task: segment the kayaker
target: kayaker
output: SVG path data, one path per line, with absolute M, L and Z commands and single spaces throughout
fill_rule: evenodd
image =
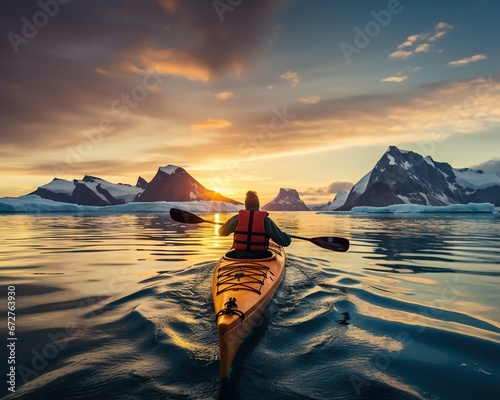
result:
M 260 211 L 260 203 L 256 191 L 248 191 L 245 200 L 245 210 L 240 210 L 238 214 L 230 218 L 219 230 L 219 236 L 228 236 L 234 232 L 234 237 L 233 246 L 235 250 L 236 258 L 262 258 L 268 256 L 268 244 L 270 238 L 279 245 L 286 247 L 291 244 L 291 237 L 280 229 L 268 215 L 266 211 Z

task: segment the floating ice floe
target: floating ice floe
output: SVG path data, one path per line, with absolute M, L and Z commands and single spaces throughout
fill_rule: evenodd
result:
M 399 204 L 382 207 L 375 207 L 363 206 L 353 207 L 351 211 L 352 214 L 378 213 L 493 213 L 495 209 L 494 205 L 490 203 L 469 203 L 467 204 L 456 204 L 444 206 L 434 206 L 411 204 Z
M 167 212 L 172 208 L 178 208 L 192 212 L 236 212 L 244 206 L 229 203 L 217 201 L 168 202 L 161 201 L 157 202 L 135 202 L 121 205 L 101 206 L 84 206 L 44 199 L 36 195 L 29 195 L 20 197 L 8 197 L 0 198 L 0 213 L 55 213 L 59 212 L 68 213 L 131 213 L 154 212 Z

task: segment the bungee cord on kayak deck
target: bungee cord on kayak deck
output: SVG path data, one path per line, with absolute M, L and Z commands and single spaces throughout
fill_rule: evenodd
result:
M 248 263 L 248 265 L 242 265 L 241 262 L 236 262 L 220 268 L 218 271 L 217 294 L 221 293 L 228 290 L 248 290 L 256 293 L 261 294 L 260 290 L 265 280 L 269 271 L 269 267 L 260 264 L 256 262 L 254 263 Z M 242 278 L 247 278 L 243 282 Z

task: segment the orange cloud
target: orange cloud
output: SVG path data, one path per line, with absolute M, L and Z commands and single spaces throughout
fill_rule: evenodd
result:
M 293 85 L 291 86 L 296 86 L 300 81 L 300 79 L 297 73 L 290 70 L 288 70 L 280 76 L 280 78 L 288 81 Z
M 390 58 L 397 58 L 406 59 L 412 56 L 416 53 L 428 52 L 432 50 L 432 44 L 428 42 L 434 42 L 445 35 L 450 30 L 454 27 L 444 22 L 441 22 L 436 25 L 433 33 L 429 32 L 425 33 L 409 35 L 405 41 L 397 46 L 398 49 L 390 54 Z M 410 49 L 414 46 L 416 47 L 412 50 Z
M 390 54 L 390 57 L 395 58 L 400 58 L 405 59 L 411 57 L 413 54 L 414 53 L 410 51 L 398 50 Z
M 226 100 L 231 98 L 234 97 L 234 93 L 230 92 L 220 92 L 216 94 L 215 97 L 220 100 Z
M 187 53 L 172 49 L 161 50 L 152 48 L 146 48 L 136 57 L 144 68 L 153 68 L 157 73 L 168 74 L 184 77 L 190 80 L 197 81 L 208 82 L 211 77 L 211 73 L 208 67 L 202 65 L 194 59 Z M 127 64 L 130 72 L 138 72 L 142 69 L 134 64 Z
M 173 13 L 176 11 L 177 7 L 175 0 L 159 0 L 160 5 L 163 7 L 172 14 Z
M 431 44 L 427 43 L 422 43 L 415 48 L 415 52 L 417 53 L 422 52 L 428 52 L 431 50 L 432 46 Z
M 319 102 L 320 101 L 320 97 L 315 95 L 314 96 L 310 96 L 306 98 L 301 98 L 299 101 L 304 104 L 315 104 Z
M 214 119 L 210 118 L 210 119 L 193 124 L 190 126 L 193 131 L 209 130 L 222 129 L 232 126 L 232 124 L 230 121 L 223 119 Z
M 402 76 L 393 76 L 381 79 L 381 82 L 391 82 L 398 83 L 403 81 L 409 78 L 407 77 L 409 76 L 404 76 L 400 75 Z
M 471 57 L 467 58 L 460 59 L 455 61 L 449 62 L 448 65 L 457 67 L 466 65 L 470 63 L 475 62 L 482 60 L 487 59 L 487 56 L 484 54 L 478 54 Z

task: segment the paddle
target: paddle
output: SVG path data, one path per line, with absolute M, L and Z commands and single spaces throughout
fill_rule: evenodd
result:
M 293 238 L 308 241 L 318 246 L 328 250 L 342 252 L 346 252 L 349 247 L 349 240 L 345 238 L 339 237 L 326 236 L 309 238 L 301 237 L 302 236 L 289 235 Z M 204 219 L 196 215 L 186 211 L 174 208 L 170 209 L 170 217 L 177 222 L 195 224 L 200 223 L 221 224 L 216 222 Z
M 348 239 L 340 237 L 334 237 L 328 236 L 308 238 L 292 235 L 289 236 L 296 239 L 304 240 L 308 241 L 316 245 L 325 249 L 335 251 L 342 252 L 346 252 L 349 248 L 350 243 Z

